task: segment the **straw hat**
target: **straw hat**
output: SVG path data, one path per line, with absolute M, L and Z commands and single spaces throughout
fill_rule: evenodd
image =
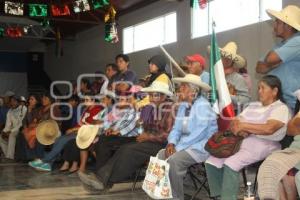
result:
M 272 9 L 267 9 L 266 11 L 269 15 L 270 17 L 274 17 L 289 25 L 299 31 L 300 31 L 300 8 L 294 5 L 287 5 L 283 10 L 279 11 L 271 10 Z
M 176 83 L 190 83 L 195 85 L 199 87 L 204 91 L 210 91 L 211 87 L 207 84 L 203 82 L 202 81 L 200 76 L 192 74 L 187 74 L 182 78 L 173 78 L 172 81 Z
M 99 125 L 85 125 L 81 126 L 77 133 L 76 142 L 77 146 L 81 149 L 85 149 L 89 147 L 91 145 L 95 138 L 98 133 L 98 131 L 100 127 Z
M 171 97 L 172 95 L 173 97 L 173 93 L 170 91 L 170 87 L 169 84 L 166 83 L 161 81 L 153 81 L 151 85 L 149 87 L 143 88 L 140 90 L 143 92 L 147 92 L 145 93 L 151 92 L 155 92 L 162 93 L 166 95 Z
M 41 144 L 46 145 L 50 145 L 54 143 L 56 138 L 57 138 L 60 136 L 60 132 L 59 127 L 56 121 L 54 120 L 46 120 L 40 123 L 39 123 L 36 129 L 36 135 L 37 139 Z
M 15 95 L 15 93 L 11 91 L 6 91 L 5 93 L 0 96 L 3 97 L 10 97 Z
M 237 48 L 238 48 L 236 43 L 231 41 L 232 42 L 228 42 L 223 48 L 219 48 L 221 53 L 221 56 L 224 57 L 228 58 L 233 61 L 236 67 L 239 68 L 244 68 L 246 65 L 246 60 L 241 56 L 237 54 Z M 208 53 L 210 53 L 210 46 L 208 46 Z

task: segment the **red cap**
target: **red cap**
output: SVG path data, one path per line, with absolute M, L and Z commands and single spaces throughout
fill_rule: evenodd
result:
M 192 54 L 194 55 L 186 56 L 186 60 L 192 62 L 199 62 L 204 68 L 206 61 L 205 63 L 205 58 L 199 54 Z

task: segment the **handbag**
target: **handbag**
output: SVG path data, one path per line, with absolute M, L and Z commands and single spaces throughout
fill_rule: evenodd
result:
M 169 176 L 169 167 L 170 167 L 169 163 L 165 160 L 161 160 L 157 157 L 151 157 L 146 171 L 146 175 L 144 180 L 143 183 L 142 188 L 147 194 L 149 196 L 153 199 L 169 199 L 173 198 L 172 195 L 172 191 Z
M 205 146 L 205 150 L 211 154 L 213 156 L 219 158 L 227 158 L 233 155 L 237 152 L 239 151 L 243 138 L 242 136 L 238 136 L 234 135 L 231 131 L 227 130 L 225 131 L 219 131 L 212 136 L 208 141 Z

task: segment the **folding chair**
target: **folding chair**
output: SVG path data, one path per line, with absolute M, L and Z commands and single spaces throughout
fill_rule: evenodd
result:
M 136 183 L 138 182 L 139 178 L 144 177 L 145 177 L 145 175 L 147 168 L 147 164 L 138 169 L 137 170 L 135 173 L 135 174 L 132 186 L 132 191 L 134 191 L 136 187 Z
M 251 164 L 253 165 L 247 166 L 250 167 L 254 167 L 256 168 L 255 177 L 254 183 L 253 186 L 253 194 L 256 195 L 257 193 L 257 181 L 258 173 L 260 165 L 265 161 L 263 160 L 258 162 Z M 246 168 L 245 168 L 242 170 L 243 176 L 245 187 L 247 187 L 247 179 L 246 172 Z
M 209 197 L 210 195 L 209 189 L 208 182 L 206 174 L 205 167 L 204 163 L 198 163 L 189 167 L 187 173 L 190 177 L 193 183 L 193 185 L 196 191 L 195 191 L 190 200 L 193 200 L 199 193 L 202 189 L 203 188 L 205 189 Z

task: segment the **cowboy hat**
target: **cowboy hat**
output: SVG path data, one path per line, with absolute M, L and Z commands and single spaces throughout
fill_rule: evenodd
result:
M 111 99 L 115 99 L 116 97 L 115 93 L 112 91 L 106 89 L 103 93 L 104 95 L 110 97 Z
M 173 97 L 173 93 L 170 91 L 170 87 L 169 84 L 165 83 L 161 81 L 153 81 L 151 85 L 148 87 L 140 89 L 142 90 L 140 91 L 148 93 L 151 92 L 155 92 L 162 93 L 166 95 L 171 97 L 172 95 Z
M 21 102 L 26 102 L 26 98 L 23 96 L 21 96 L 17 99 Z
M 287 24 L 299 31 L 300 31 L 300 8 L 294 5 L 287 5 L 283 10 L 279 11 L 268 9 L 266 11 L 270 17 L 274 17 Z
M 244 68 L 246 65 L 246 60 L 241 56 L 237 54 L 237 45 L 236 43 L 231 41 L 232 42 L 228 42 L 223 48 L 219 48 L 220 50 L 221 56 L 224 57 L 228 58 L 233 61 L 236 67 L 239 68 Z M 210 53 L 210 46 L 208 46 L 208 53 Z
M 50 145 L 54 143 L 56 138 L 57 138 L 60 136 L 60 132 L 59 127 L 56 121 L 54 120 L 46 120 L 40 123 L 39 123 L 36 129 L 36 137 L 39 142 L 40 143 L 44 145 Z
M 14 92 L 7 90 L 9 91 L 6 91 L 3 95 L 2 93 L 1 97 L 10 97 L 15 95 L 15 93 Z
M 95 138 L 98 133 L 100 126 L 98 125 L 82 125 L 78 131 L 76 138 L 76 142 L 77 146 L 81 149 L 85 149 L 89 147 L 91 145 Z
M 211 87 L 207 84 L 203 82 L 202 81 L 200 76 L 192 74 L 187 74 L 182 78 L 173 78 L 172 81 L 176 83 L 190 83 L 195 85 L 199 87 L 203 90 L 206 91 L 210 91 Z

